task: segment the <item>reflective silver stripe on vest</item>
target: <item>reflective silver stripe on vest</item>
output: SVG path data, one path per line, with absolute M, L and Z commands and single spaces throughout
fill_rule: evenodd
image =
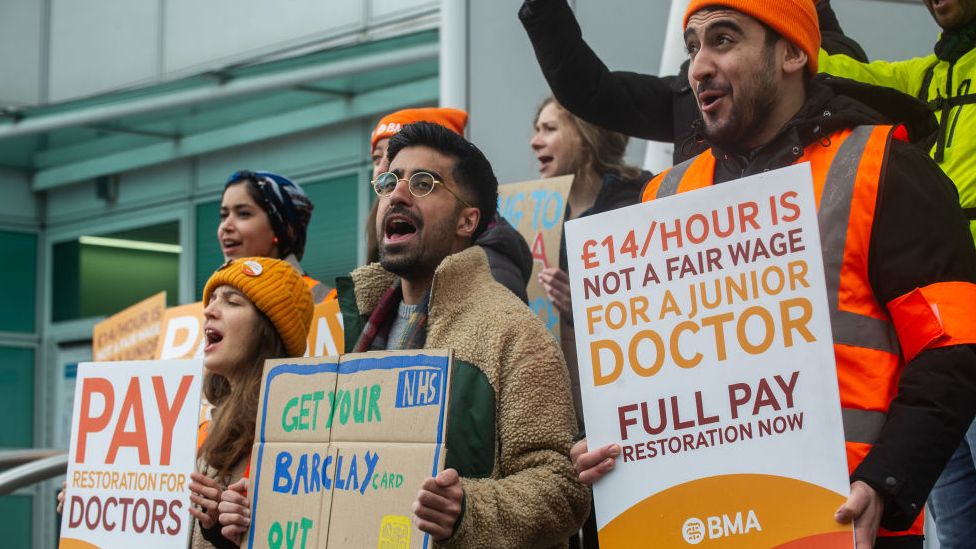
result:
M 665 175 L 663 180 L 655 197 L 657 199 L 672 196 L 676 193 L 679 186 L 685 174 L 691 165 L 698 157 L 696 156 L 675 166 Z
M 900 355 L 900 348 L 894 326 L 888 321 L 840 310 L 838 306 L 841 272 L 846 244 L 852 200 L 859 164 L 874 128 L 870 126 L 858 126 L 840 147 L 828 171 L 822 194 L 818 216 L 826 284 L 834 343 L 872 349 Z
M 317 304 L 323 302 L 330 292 L 330 289 L 322 283 L 318 282 L 312 287 L 311 291 L 313 300 L 313 304 Z
M 881 430 L 886 420 L 886 414 L 882 412 L 865 410 L 850 408 L 842 408 L 841 412 L 846 442 L 873 444 L 877 441 Z

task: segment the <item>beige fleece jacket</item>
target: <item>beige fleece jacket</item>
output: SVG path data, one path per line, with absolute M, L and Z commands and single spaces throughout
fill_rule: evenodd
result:
M 432 284 L 425 349 L 454 349 L 455 360 L 470 363 L 481 370 L 495 392 L 496 422 L 494 467 L 488 479 L 461 478 L 465 497 L 465 510 L 454 536 L 438 546 L 454 548 L 523 547 L 527 548 L 566 547 L 568 537 L 579 529 L 589 510 L 590 490 L 579 482 L 568 455 L 577 428 L 566 367 L 559 345 L 526 305 L 492 278 L 484 251 L 477 245 L 446 258 L 437 269 Z M 359 314 L 367 315 L 376 306 L 383 292 L 391 285 L 395 277 L 374 263 L 352 272 Z

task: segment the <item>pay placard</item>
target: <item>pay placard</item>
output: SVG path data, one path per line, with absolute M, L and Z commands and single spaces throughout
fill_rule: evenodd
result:
M 203 367 L 201 360 L 82 363 L 78 368 L 60 544 L 60 549 L 123 548 L 139 547 L 143 549 L 186 546 L 190 530 L 188 475 L 194 470 L 197 426 Z
M 623 449 L 614 471 L 594 486 L 597 522 L 602 547 L 630 547 L 637 540 L 648 546 L 665 547 L 721 541 L 724 547 L 773 547 L 806 537 L 819 547 L 852 547 L 851 528 L 837 526 L 832 516 L 849 491 L 838 390 L 810 165 L 801 165 L 569 222 L 567 232 L 576 335 L 587 434 L 591 449 L 615 442 Z

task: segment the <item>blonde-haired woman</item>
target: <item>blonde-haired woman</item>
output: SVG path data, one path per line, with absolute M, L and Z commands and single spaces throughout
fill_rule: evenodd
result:
M 628 140 L 625 135 L 595 126 L 569 113 L 553 97 L 549 97 L 540 106 L 534 121 L 534 132 L 530 145 L 539 163 L 539 173 L 544 178 L 573 174 L 575 177 L 569 194 L 564 221 L 604 212 L 638 203 L 643 185 L 652 178 L 652 174 L 623 162 Z M 565 234 L 561 237 L 559 267 L 546 268 L 540 273 L 539 280 L 548 297 L 560 312 L 561 343 L 569 370 L 578 422 L 582 429 L 582 415 L 580 391 L 572 317 L 572 305 L 567 272 L 567 259 Z

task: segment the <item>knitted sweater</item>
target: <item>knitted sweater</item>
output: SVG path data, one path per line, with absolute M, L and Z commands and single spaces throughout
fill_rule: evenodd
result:
M 438 545 L 442 547 L 489 547 L 525 548 L 566 547 L 568 537 L 579 528 L 589 509 L 589 490 L 579 483 L 567 454 L 576 429 L 565 364 L 558 345 L 539 320 L 519 299 L 492 278 L 484 251 L 477 245 L 443 259 L 432 281 L 425 348 L 455 350 L 448 425 L 446 466 L 459 470 L 465 498 L 463 514 L 452 538 Z M 355 270 L 349 278 L 337 280 L 348 348 L 352 348 L 368 316 L 395 277 L 375 263 Z

